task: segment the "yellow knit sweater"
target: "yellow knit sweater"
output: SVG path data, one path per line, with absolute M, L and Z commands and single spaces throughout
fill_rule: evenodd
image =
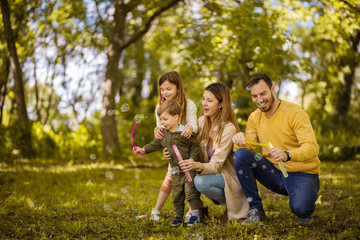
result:
M 320 161 L 318 157 L 319 148 L 315 136 L 308 114 L 300 107 L 298 105 L 282 100 L 279 107 L 275 113 L 270 119 L 266 117 L 266 115 L 258 109 L 251 113 L 248 119 L 245 135 L 247 141 L 265 143 L 271 142 L 274 148 L 278 148 L 284 151 L 289 151 L 291 155 L 291 160 L 282 164 L 288 172 L 302 172 L 314 174 L 319 173 L 320 167 Z M 278 164 L 274 164 L 275 162 L 269 154 L 270 150 L 268 146 L 262 146 L 262 154 L 279 169 Z M 245 146 L 235 144 L 233 148 L 234 152 L 240 148 L 256 149 L 256 146 L 247 143 Z

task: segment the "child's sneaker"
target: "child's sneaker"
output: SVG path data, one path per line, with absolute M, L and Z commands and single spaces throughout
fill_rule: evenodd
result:
M 175 217 L 175 219 L 172 223 L 172 227 L 176 227 L 176 228 L 180 226 L 184 223 L 183 219 L 180 217 Z
M 155 221 L 159 221 L 160 219 L 160 211 L 159 211 L 154 208 L 153 208 L 151 212 L 151 219 Z
M 189 223 L 190 219 L 192 216 L 191 212 L 187 212 L 185 216 L 184 222 L 187 223 Z
M 188 222 L 188 226 L 192 226 L 198 223 L 201 223 L 202 221 L 200 217 L 198 216 L 192 216 L 190 219 L 189 224 Z

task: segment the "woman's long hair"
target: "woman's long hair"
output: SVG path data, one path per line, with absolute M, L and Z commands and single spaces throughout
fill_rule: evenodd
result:
M 221 83 L 214 83 L 206 87 L 204 91 L 209 91 L 214 94 L 218 101 L 222 104 L 214 119 L 213 129 L 211 122 L 210 117 L 205 116 L 203 128 L 200 131 L 198 138 L 199 142 L 204 141 L 209 142 L 210 134 L 214 136 L 213 139 L 214 143 L 220 143 L 222 134 L 226 124 L 230 122 L 235 126 L 237 132 L 241 131 L 237 122 L 232 104 L 231 94 L 229 88 L 225 84 Z
M 179 118 L 180 122 L 184 125 L 186 124 L 187 108 L 187 101 L 185 93 L 184 94 L 183 82 L 178 72 L 174 71 L 171 71 L 164 74 L 160 77 L 158 85 L 159 87 L 159 98 L 158 105 L 160 106 L 166 99 L 161 95 L 160 86 L 166 81 L 170 82 L 170 83 L 175 85 L 177 89 L 177 94 L 175 98 L 173 99 L 176 101 L 180 104 L 181 108 L 181 112 Z

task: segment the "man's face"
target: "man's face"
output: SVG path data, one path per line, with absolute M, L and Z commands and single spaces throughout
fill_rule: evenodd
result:
M 267 112 L 271 110 L 273 107 L 275 99 L 274 92 L 274 86 L 271 87 L 271 90 L 268 86 L 263 80 L 261 80 L 256 84 L 250 87 L 250 91 L 253 103 L 263 112 Z

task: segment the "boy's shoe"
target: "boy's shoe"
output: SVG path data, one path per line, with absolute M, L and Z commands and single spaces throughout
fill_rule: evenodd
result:
M 226 207 L 225 210 L 223 214 L 221 215 L 219 219 L 221 224 L 226 224 L 228 220 L 227 209 Z
M 154 208 L 153 208 L 151 212 L 151 219 L 155 221 L 159 221 L 160 219 L 160 211 L 159 211 Z
M 185 216 L 185 220 L 184 221 L 185 223 L 189 223 L 190 219 L 192 216 L 191 212 L 187 212 Z
M 180 226 L 184 223 L 183 219 L 180 217 L 175 217 L 175 219 L 172 223 L 172 227 L 176 227 L 176 228 Z
M 201 218 L 198 216 L 192 216 L 190 219 L 190 220 L 187 225 L 188 226 L 192 226 L 194 225 L 202 222 Z
M 250 209 L 249 213 L 249 217 L 241 223 L 244 225 L 248 225 L 254 223 L 258 223 L 262 221 L 266 220 L 266 215 L 264 211 L 259 209 L 253 208 L 255 209 Z

